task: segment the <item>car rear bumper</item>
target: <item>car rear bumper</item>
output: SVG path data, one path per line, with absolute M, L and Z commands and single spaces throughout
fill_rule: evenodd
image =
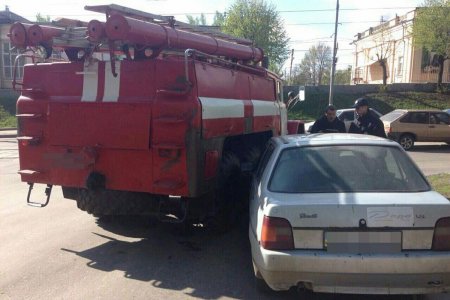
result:
M 387 137 L 392 140 L 397 141 L 398 141 L 402 133 L 396 132 L 389 132 L 391 133 L 387 133 Z
M 316 292 L 371 294 L 422 294 L 450 292 L 450 252 L 412 251 L 399 254 L 379 255 L 329 254 L 325 251 L 319 250 L 272 251 L 261 248 L 254 235 L 250 232 L 250 239 L 254 264 L 268 285 L 275 290 L 286 290 L 293 286 L 300 284 Z

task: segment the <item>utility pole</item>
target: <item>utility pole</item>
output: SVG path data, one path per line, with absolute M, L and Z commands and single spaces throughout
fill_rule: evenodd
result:
M 333 56 L 330 83 L 329 102 L 330 105 L 334 104 L 333 103 L 333 88 L 335 76 L 336 63 L 337 43 L 337 29 L 338 25 L 339 7 L 339 0 L 337 0 L 336 11 L 335 30 L 334 37 L 334 41 Z
M 294 49 L 292 49 L 291 54 L 290 68 L 289 79 L 289 83 L 292 84 L 292 67 L 294 56 Z

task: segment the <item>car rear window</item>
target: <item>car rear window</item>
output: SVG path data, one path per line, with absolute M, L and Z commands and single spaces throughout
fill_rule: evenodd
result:
M 383 121 L 391 122 L 397 119 L 403 115 L 404 113 L 405 112 L 393 111 L 379 118 Z
M 346 192 L 410 192 L 429 191 L 430 187 L 417 168 L 406 154 L 396 147 L 364 145 L 338 145 L 340 146 L 301 147 L 289 148 L 281 152 L 269 182 L 268 189 L 273 192 L 290 193 L 323 193 Z
M 354 119 L 354 112 L 353 110 L 351 111 L 345 111 L 341 113 L 338 115 L 337 115 L 340 120 L 343 121 L 353 121 Z

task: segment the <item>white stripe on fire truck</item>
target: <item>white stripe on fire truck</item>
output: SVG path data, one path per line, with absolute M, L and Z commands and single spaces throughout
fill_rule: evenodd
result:
M 199 97 L 200 101 L 202 105 L 202 119 L 212 119 L 235 118 L 244 118 L 244 101 L 237 99 L 212 98 L 206 97 Z
M 98 63 L 94 63 L 92 64 L 87 65 L 89 66 L 85 66 L 83 72 L 82 72 L 78 74 L 83 74 L 83 88 L 81 101 L 90 102 L 94 102 L 96 101 L 98 85 Z
M 280 113 L 279 107 L 276 101 L 253 100 L 252 100 L 253 110 L 253 116 L 257 117 L 260 116 L 270 116 L 279 115 Z
M 116 61 L 115 64 L 115 71 L 117 75 L 118 76 L 114 77 L 111 70 L 111 65 L 108 61 L 105 65 L 105 82 L 104 87 L 103 102 L 117 102 L 119 97 L 120 85 L 120 65 L 121 67 L 120 61 Z

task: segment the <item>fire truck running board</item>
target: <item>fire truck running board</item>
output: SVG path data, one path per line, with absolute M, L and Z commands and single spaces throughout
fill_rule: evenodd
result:
M 40 174 L 40 172 L 35 170 L 20 170 L 19 169 L 18 174 L 25 175 L 31 175 Z
M 27 204 L 34 207 L 44 207 L 48 205 L 50 198 L 52 189 L 52 185 L 48 184 L 45 190 L 46 200 L 44 203 L 34 202 L 30 201 L 31 192 L 33 188 L 34 184 L 35 183 L 28 183 L 29 187 L 27 198 Z

